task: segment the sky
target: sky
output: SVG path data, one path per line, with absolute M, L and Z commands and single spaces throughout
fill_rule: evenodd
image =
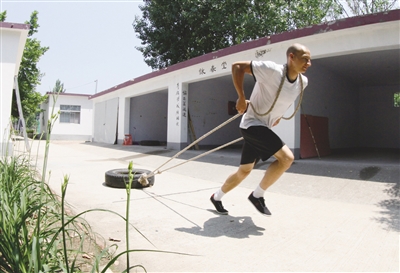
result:
M 144 1 L 58 1 L 54 0 L 46 1 L 34 1 L 0 0 L 0 12 L 7 11 L 6 22 L 19 23 L 24 23 L 29 20 L 32 11 L 38 11 L 38 32 L 31 37 L 40 40 L 42 46 L 50 47 L 48 51 L 42 56 L 38 64 L 39 70 L 44 74 L 40 85 L 35 89 L 42 94 L 52 90 L 58 79 L 63 83 L 67 93 L 86 94 L 95 94 L 134 78 L 152 72 L 151 68 L 145 63 L 141 52 L 134 48 L 141 45 L 141 40 L 136 37 L 132 24 L 136 15 L 141 16 L 140 6 Z

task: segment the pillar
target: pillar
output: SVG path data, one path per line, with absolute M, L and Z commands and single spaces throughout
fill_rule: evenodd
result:
M 188 130 L 188 84 L 180 82 L 175 80 L 170 82 L 168 89 L 168 125 L 167 148 L 171 149 L 180 150 L 187 146 Z

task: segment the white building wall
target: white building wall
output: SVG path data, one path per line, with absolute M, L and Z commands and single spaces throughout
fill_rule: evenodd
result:
M 92 136 L 92 122 L 93 102 L 86 96 L 66 94 L 60 94 L 57 99 L 54 105 L 53 95 L 50 94 L 49 97 L 48 102 L 42 106 L 42 109 L 46 109 L 45 118 L 41 120 L 45 122 L 43 127 L 42 132 L 47 132 L 47 120 L 51 119 L 51 113 L 58 113 L 60 110 L 60 105 L 77 105 L 81 106 L 80 119 L 80 124 L 70 123 L 64 123 L 60 122 L 60 116 L 54 121 L 54 126 L 51 132 L 51 140 L 77 140 L 90 141 Z
M 12 97 L 14 83 L 14 79 L 15 63 L 1 63 L 1 71 L 2 69 L 0 86 L 1 90 L 0 94 L 1 108 L 1 143 L 7 143 L 9 135 L 11 113 Z
M 0 72 L 1 70 L 0 79 L 0 156 L 6 153 L 11 154 L 12 152 L 12 147 L 10 139 L 10 125 L 12 98 L 14 83 L 14 77 L 18 75 L 18 73 L 22 56 L 29 29 L 27 25 L 21 25 L 15 28 L 12 28 L 10 23 L 0 23 L 0 46 L 1 50 L 0 59 Z

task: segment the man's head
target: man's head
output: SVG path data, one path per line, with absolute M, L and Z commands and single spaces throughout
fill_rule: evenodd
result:
M 311 65 L 311 55 L 309 49 L 303 45 L 296 43 L 295 43 L 287 49 L 286 56 L 287 54 L 287 65 L 288 63 L 290 69 L 293 70 L 298 73 L 304 73 Z

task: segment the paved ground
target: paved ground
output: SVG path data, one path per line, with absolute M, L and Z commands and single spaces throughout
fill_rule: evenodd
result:
M 170 254 L 151 252 L 136 252 L 131 255 L 131 264 L 142 264 L 148 272 L 273 272 L 280 271 L 335 272 L 344 271 L 399 272 L 399 234 L 400 228 L 399 171 L 398 156 L 368 159 L 366 155 L 356 158 L 339 159 L 334 157 L 325 159 L 299 160 L 266 194 L 266 202 L 272 213 L 272 217 L 264 217 L 253 208 L 247 198 L 262 176 L 268 162 L 260 164 L 240 186 L 225 196 L 223 200 L 225 208 L 229 210 L 229 216 L 215 215 L 209 197 L 236 168 L 238 157 L 238 150 L 224 150 L 208 156 L 200 161 L 190 162 L 156 176 L 154 187 L 132 191 L 130 211 L 131 224 L 141 232 L 151 243 L 146 240 L 132 228 L 130 235 L 130 248 L 179 252 L 191 255 Z M 95 208 L 106 208 L 125 215 L 126 190 L 109 188 L 104 185 L 106 171 L 117 168 L 125 168 L 131 160 L 136 168 L 154 170 L 176 153 L 161 147 L 128 146 L 59 141 L 53 141 L 50 146 L 48 169 L 51 173 L 49 184 L 58 194 L 64 174 L 70 177 L 66 199 L 76 212 Z M 104 238 L 118 239 L 119 252 L 125 249 L 125 222 L 110 214 L 93 212 L 85 217 Z M 44 142 L 34 141 L 31 155 L 38 154 L 38 169 L 43 164 Z M 199 151 L 188 151 L 184 158 L 196 155 Z M 126 259 L 120 259 L 120 269 L 124 264 Z M 172 161 L 179 163 L 182 159 Z

